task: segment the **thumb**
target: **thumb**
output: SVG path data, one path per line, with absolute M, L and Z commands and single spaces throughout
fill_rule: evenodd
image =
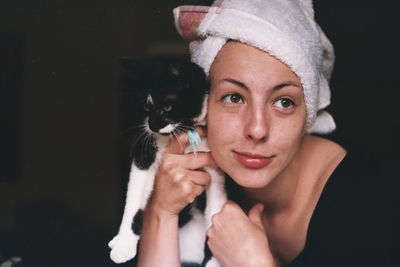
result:
M 262 213 L 264 209 L 264 205 L 262 203 L 258 203 L 252 207 L 248 213 L 248 216 L 251 221 L 263 230 L 264 230 L 264 227 L 262 221 Z

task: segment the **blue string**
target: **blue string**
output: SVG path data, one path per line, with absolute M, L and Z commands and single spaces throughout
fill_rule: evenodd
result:
M 187 132 L 189 143 L 190 143 L 190 147 L 194 150 L 200 145 L 201 141 L 201 139 L 197 131 L 198 130 L 190 130 Z

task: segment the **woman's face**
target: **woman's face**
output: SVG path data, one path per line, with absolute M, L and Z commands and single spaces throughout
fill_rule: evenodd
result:
M 285 65 L 275 58 L 264 52 L 248 45 L 237 42 L 228 42 L 220 51 L 214 62 L 210 71 L 211 87 L 208 110 L 208 140 L 212 155 L 219 167 L 235 180 L 241 186 L 252 188 L 262 188 L 269 184 L 289 166 L 297 152 L 303 138 L 306 116 L 306 110 L 301 82 L 297 76 Z

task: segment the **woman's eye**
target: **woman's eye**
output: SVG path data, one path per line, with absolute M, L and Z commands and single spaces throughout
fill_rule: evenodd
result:
M 294 106 L 294 102 L 291 100 L 287 98 L 281 98 L 279 99 L 273 104 L 279 108 L 286 109 L 288 109 Z
M 224 96 L 222 99 L 223 102 L 236 104 L 238 103 L 242 103 L 243 101 L 242 97 L 238 94 L 231 94 Z

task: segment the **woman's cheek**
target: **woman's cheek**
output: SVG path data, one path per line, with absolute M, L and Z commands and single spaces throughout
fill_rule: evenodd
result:
M 217 143 L 221 140 L 223 141 L 232 126 L 232 121 L 230 117 L 221 110 L 222 109 L 215 106 L 217 105 L 212 105 L 209 107 L 208 114 L 208 123 L 207 121 L 208 129 L 208 137 L 209 143 Z
M 212 155 L 218 166 L 222 167 L 226 165 L 226 161 L 228 161 L 229 157 L 229 151 L 232 147 L 232 143 L 234 143 L 236 138 L 237 138 L 234 133 L 235 131 L 233 127 L 233 123 L 228 123 L 232 120 L 230 120 L 224 116 L 216 116 L 212 117 L 209 117 L 208 126 L 208 132 L 207 139 L 208 137 L 208 142 Z

